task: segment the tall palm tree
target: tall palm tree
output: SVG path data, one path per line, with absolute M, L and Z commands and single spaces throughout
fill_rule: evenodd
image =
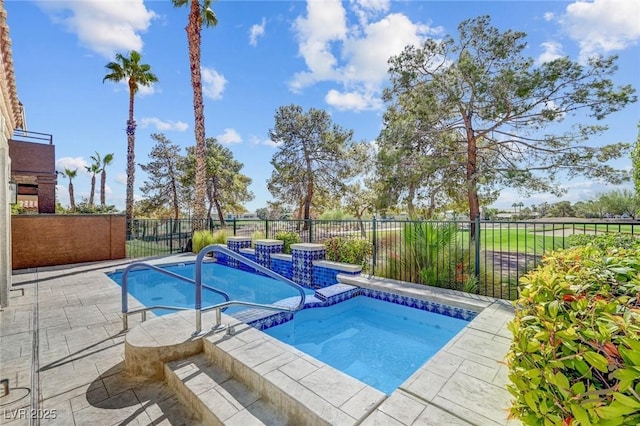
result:
M 195 123 L 194 127 L 195 135 L 195 154 L 196 158 L 195 175 L 195 191 L 193 231 L 204 229 L 206 182 L 206 152 L 204 106 L 201 79 L 201 31 L 203 24 L 207 26 L 216 26 L 218 22 L 217 18 L 211 7 L 212 0 L 191 0 L 188 21 L 186 28 L 188 43 L 191 77 Z M 172 0 L 174 7 L 181 7 L 189 3 L 189 0 Z
M 105 155 L 102 159 L 101 176 L 101 195 L 100 197 L 101 207 L 104 208 L 106 204 L 105 199 L 106 175 L 106 167 L 112 163 L 114 157 L 114 153 L 110 153 Z
M 96 152 L 96 156 L 89 156 L 94 162 L 89 166 L 85 166 L 85 168 L 91 175 L 91 185 L 89 201 L 89 207 L 92 208 L 94 207 L 94 201 L 96 178 L 96 174 L 100 173 L 102 172 L 101 165 L 101 160 L 100 155 Z
M 140 63 L 141 59 L 141 54 L 132 49 L 128 58 L 119 53 L 115 56 L 116 62 L 109 62 L 105 67 L 110 71 L 103 79 L 103 84 L 106 80 L 113 82 L 127 81 L 129 88 L 129 112 L 126 129 L 127 137 L 127 178 L 126 203 L 127 235 L 131 235 L 133 214 L 134 175 L 135 171 L 134 151 L 135 145 L 135 132 L 136 124 L 134 118 L 134 97 L 138 90 L 140 85 L 145 86 L 149 86 L 158 81 L 156 75 L 152 73 L 150 65 Z
M 74 195 L 74 187 L 72 181 L 77 175 L 77 169 L 72 170 L 67 168 L 65 168 L 62 174 L 69 179 L 68 192 L 69 190 L 70 205 L 71 211 L 73 214 L 76 210 L 75 200 Z

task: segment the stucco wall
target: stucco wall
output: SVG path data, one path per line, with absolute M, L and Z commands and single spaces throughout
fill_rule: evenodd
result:
M 36 267 L 68 264 L 124 258 L 126 254 L 125 243 L 125 227 L 126 221 L 124 215 L 13 215 L 11 222 L 12 244 L 12 266 L 14 270 Z

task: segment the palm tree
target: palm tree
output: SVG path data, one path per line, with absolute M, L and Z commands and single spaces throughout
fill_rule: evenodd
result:
M 112 163 L 114 157 L 114 153 L 110 153 L 105 155 L 102 159 L 101 178 L 101 207 L 104 208 L 106 204 L 105 199 L 106 176 L 106 167 Z
M 89 156 L 94 162 L 89 166 L 85 166 L 85 168 L 91 175 L 91 187 L 89 201 L 89 207 L 92 208 L 94 207 L 94 199 L 96 179 L 96 174 L 97 174 L 102 172 L 101 165 L 101 160 L 100 156 L 96 151 L 96 156 Z
M 76 210 L 75 200 L 74 195 L 74 187 L 72 181 L 77 175 L 77 169 L 72 170 L 67 168 L 65 168 L 62 174 L 69 179 L 68 192 L 69 190 L 70 205 L 71 211 L 73 214 Z
M 218 25 L 217 17 L 211 8 L 212 0 L 203 0 L 202 6 L 200 0 L 191 0 L 188 22 L 186 29 L 187 33 L 193 97 L 195 124 L 194 128 L 196 141 L 195 150 L 196 163 L 195 170 L 195 190 L 193 231 L 204 229 L 206 181 L 206 148 L 205 133 L 204 106 L 201 79 L 201 31 L 203 23 L 206 27 Z M 172 0 L 174 7 L 183 7 L 190 0 Z
M 133 210 L 134 177 L 135 169 L 134 155 L 135 141 L 135 132 L 136 124 L 134 118 L 134 97 L 138 90 L 140 85 L 145 86 L 149 86 L 159 80 L 152 72 L 149 64 L 140 64 L 141 56 L 137 51 L 132 50 L 127 58 L 118 52 L 115 57 L 117 62 L 109 62 L 105 67 L 110 71 L 103 79 L 103 83 L 107 80 L 114 82 L 127 81 L 129 88 L 129 112 L 126 129 L 127 137 L 127 178 L 126 203 L 127 235 L 131 235 L 132 228 Z

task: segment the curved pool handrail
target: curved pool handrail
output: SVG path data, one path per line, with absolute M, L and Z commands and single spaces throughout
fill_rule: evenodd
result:
M 222 245 L 213 244 L 203 248 L 197 255 L 195 265 L 195 279 L 191 279 L 159 267 L 142 262 L 136 262 L 131 264 L 124 269 L 122 279 L 122 298 L 123 330 L 128 330 L 128 285 L 127 280 L 128 274 L 132 269 L 139 268 L 151 269 L 195 285 L 196 330 L 194 335 L 200 334 L 202 330 L 202 287 L 219 294 L 226 300 L 222 303 L 207 307 L 204 311 L 216 310 L 218 323 L 221 309 L 234 305 L 238 305 L 282 311 L 294 312 L 304 308 L 306 297 L 303 287 L 289 279 L 233 251 Z M 275 304 L 260 304 L 249 302 L 231 300 L 226 293 L 202 283 L 202 266 L 205 256 L 213 252 L 220 253 L 243 263 L 261 273 L 295 288 L 300 294 L 299 302 L 294 308 Z M 162 306 L 163 309 L 178 310 L 184 310 L 189 308 Z M 145 312 L 153 308 L 144 307 L 133 311 L 132 313 Z
M 295 308 L 282 309 L 285 310 L 296 311 L 302 309 L 305 303 L 305 295 L 304 290 L 300 285 L 285 277 L 245 257 L 238 253 L 233 251 L 222 245 L 216 244 L 212 244 L 203 248 L 198 254 L 196 258 L 196 270 L 195 274 L 196 288 L 196 334 L 201 332 L 201 323 L 202 303 L 201 288 L 202 266 L 203 260 L 206 255 L 213 252 L 220 253 L 247 265 L 259 272 L 272 278 L 283 282 L 296 289 L 300 294 L 300 301 Z
M 184 276 L 156 266 L 143 262 L 134 262 L 125 268 L 122 273 L 121 298 L 122 302 L 123 328 L 125 331 L 128 327 L 128 323 L 127 321 L 129 312 L 128 307 L 128 273 L 134 269 L 150 269 L 172 277 L 195 285 L 197 289 L 196 280 Z M 200 287 L 203 287 L 220 295 L 228 302 L 230 298 L 228 294 L 222 291 L 207 285 L 200 283 Z M 186 309 L 181 307 L 164 306 L 163 309 L 181 310 Z M 144 309 L 145 311 L 150 309 Z

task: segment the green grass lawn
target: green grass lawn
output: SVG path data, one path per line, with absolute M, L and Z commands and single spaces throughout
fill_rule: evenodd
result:
M 530 254 L 542 254 L 544 251 L 563 247 L 566 242 L 567 237 L 546 235 L 540 235 L 525 229 L 486 229 L 481 231 L 480 236 L 480 242 L 481 250 L 508 252 L 516 252 Z
M 134 240 L 130 240 L 126 242 L 126 258 L 135 258 L 152 256 L 168 254 L 171 254 L 169 247 L 164 244 L 159 244 L 155 242 L 151 241 Z M 177 250 L 174 246 L 174 252 Z

